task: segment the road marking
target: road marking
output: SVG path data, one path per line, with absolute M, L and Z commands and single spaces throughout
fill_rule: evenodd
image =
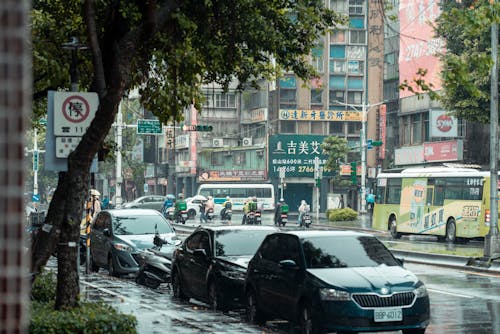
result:
M 443 291 L 445 290 L 439 290 L 435 289 L 427 288 L 427 290 L 433 292 L 443 294 L 460 297 L 469 299 L 476 298 L 476 297 L 470 295 L 466 295 L 453 292 Z

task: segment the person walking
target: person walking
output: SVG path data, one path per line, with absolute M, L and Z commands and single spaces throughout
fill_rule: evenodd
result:
M 202 200 L 199 205 L 200 219 L 200 224 L 207 223 L 206 214 L 206 201 Z

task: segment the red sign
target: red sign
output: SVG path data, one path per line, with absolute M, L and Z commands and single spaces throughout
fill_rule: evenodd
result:
M 436 125 L 439 130 L 443 132 L 447 132 L 451 130 L 453 127 L 453 119 L 451 116 L 444 114 L 443 114 L 439 116 L 436 121 Z
M 385 157 L 385 153 L 386 133 L 386 106 L 385 104 L 380 106 L 379 113 L 379 128 L 380 134 L 379 138 L 382 143 L 378 151 L 379 159 L 384 159 Z
M 463 146 L 461 140 L 453 140 L 455 141 L 436 142 L 432 142 L 424 143 L 424 158 L 426 162 L 449 161 L 455 161 L 463 159 Z

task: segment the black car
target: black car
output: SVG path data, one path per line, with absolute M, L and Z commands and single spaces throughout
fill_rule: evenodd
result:
M 174 296 L 183 299 L 191 297 L 210 304 L 212 309 L 226 310 L 244 306 L 244 283 L 247 264 L 267 234 L 279 231 L 273 226 L 233 226 L 223 225 L 214 226 L 198 227 L 183 243 L 175 252 L 172 265 L 172 281 Z
M 91 224 L 90 237 L 90 263 L 92 271 L 97 271 L 100 267 L 104 267 L 108 269 L 110 275 L 116 276 L 119 275 L 136 273 L 139 269 L 142 259 L 141 252 L 154 246 L 153 241 L 156 233 L 170 244 L 170 249 L 164 246 L 165 252 L 174 253 L 176 235 L 175 231 L 168 221 L 158 211 L 151 209 L 116 209 L 112 210 L 104 210 L 98 213 L 94 218 Z
M 405 333 L 424 333 L 430 319 L 429 298 L 424 284 L 412 273 L 404 268 L 401 261 L 395 258 L 389 250 L 376 238 L 368 234 L 345 231 L 302 231 L 283 232 L 268 235 L 248 265 L 245 287 L 247 303 L 247 320 L 254 323 L 262 323 L 269 319 L 280 318 L 299 325 L 301 333 L 388 331 L 401 330 Z

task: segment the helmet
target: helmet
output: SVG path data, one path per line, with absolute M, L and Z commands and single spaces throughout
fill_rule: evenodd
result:
M 257 197 L 255 196 L 253 196 L 252 199 L 253 201 L 257 201 Z
M 178 196 L 180 198 L 184 198 L 184 197 L 183 193 L 179 193 Z
M 230 196 L 226 196 L 226 200 L 230 200 Z
M 284 198 L 280 198 L 279 201 L 281 203 L 285 202 Z
M 213 197 L 209 195 L 208 198 L 208 200 L 211 200 Z

